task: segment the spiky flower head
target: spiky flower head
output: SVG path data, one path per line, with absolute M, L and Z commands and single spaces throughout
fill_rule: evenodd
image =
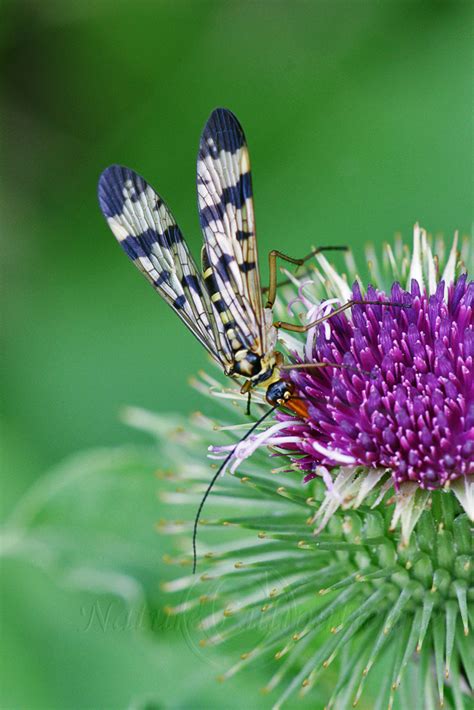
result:
M 469 634 L 474 596 L 472 573 L 472 489 L 473 394 L 472 385 L 473 285 L 460 272 L 469 255 L 459 259 L 456 242 L 445 260 L 440 242 L 434 258 L 427 235 L 416 226 L 413 255 L 398 241 L 394 250 L 386 246 L 384 267 L 371 257 L 372 279 L 377 285 L 362 297 L 410 306 L 354 307 L 351 315 L 334 316 L 302 340 L 287 335 L 281 338 L 293 362 L 332 362 L 345 367 L 290 371 L 289 375 L 306 407 L 306 414 L 278 413 L 275 420 L 242 444 L 235 443 L 246 424 L 232 424 L 233 414 L 227 415 L 225 424 L 197 416 L 179 433 L 180 457 L 174 451 L 171 478 L 179 477 L 180 491 L 163 494 L 169 502 L 197 504 L 210 475 L 195 449 L 204 428 L 222 443 L 210 449 L 216 458 L 234 452 L 228 468 L 236 475 L 219 483 L 213 498 L 215 514 L 203 522 L 203 529 L 238 530 L 228 541 L 212 538 L 199 579 L 188 573 L 167 584 L 167 589 L 181 596 L 168 610 L 171 615 L 199 610 L 203 646 L 223 645 L 241 633 L 248 644 L 238 662 L 222 674 L 225 679 L 258 659 L 272 657 L 276 665 L 265 690 L 274 692 L 273 708 L 278 708 L 296 691 L 303 695 L 314 689 L 313 707 L 347 707 L 358 702 L 374 674 L 379 706 L 432 707 L 437 700 L 455 708 L 468 707 L 469 686 L 474 684 L 473 650 Z M 322 256 L 310 282 L 292 279 L 298 293 L 286 293 L 289 310 L 301 303 L 303 323 L 364 292 L 349 256 L 349 277 L 359 283 L 353 291 Z M 233 413 L 240 411 L 240 396 L 205 375 L 198 387 L 217 396 Z M 162 523 L 167 532 L 187 532 L 193 523 Z M 130 413 L 132 423 L 150 429 L 150 420 L 137 411 Z M 179 561 L 186 565 L 191 559 L 186 555 Z

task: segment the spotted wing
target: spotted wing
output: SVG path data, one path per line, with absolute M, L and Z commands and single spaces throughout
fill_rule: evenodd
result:
M 208 288 L 219 294 L 225 305 L 224 319 L 227 330 L 232 327 L 232 340 L 236 336 L 243 346 L 261 355 L 267 351 L 267 347 L 258 267 L 249 155 L 243 130 L 235 116 L 227 109 L 216 109 L 211 115 L 202 133 L 197 165 L 197 186 L 200 221 L 204 233 L 206 257 L 203 261 Z
M 182 234 L 166 204 L 143 178 L 128 168 L 115 165 L 104 170 L 99 181 L 98 194 L 100 207 L 114 235 L 127 255 L 157 291 L 174 310 L 215 359 L 228 371 L 232 363 L 232 354 L 223 325 L 211 301 L 202 277 L 185 242 Z

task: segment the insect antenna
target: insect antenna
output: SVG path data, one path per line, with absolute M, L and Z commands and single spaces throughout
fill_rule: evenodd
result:
M 202 510 L 206 500 L 210 493 L 220 474 L 234 455 L 236 448 L 252 434 L 263 421 L 277 409 L 278 405 L 276 404 L 269 409 L 260 419 L 256 421 L 240 440 L 224 460 L 212 478 L 201 500 L 195 517 L 193 529 L 193 537 L 192 541 L 193 549 L 193 574 L 196 572 L 197 562 L 196 541 L 197 537 L 197 528 Z

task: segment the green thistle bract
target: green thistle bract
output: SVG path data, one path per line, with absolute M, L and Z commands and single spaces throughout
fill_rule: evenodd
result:
M 379 707 L 430 708 L 439 704 L 458 709 L 468 706 L 469 689 L 474 685 L 474 652 L 471 632 L 474 596 L 472 544 L 472 476 L 464 476 L 453 494 L 456 484 L 430 491 L 411 482 L 393 488 L 393 471 L 357 465 L 334 466 L 303 485 L 298 465 L 278 443 L 278 426 L 274 421 L 263 427 L 234 459 L 231 467 L 234 477 L 219 480 L 214 490 L 207 518 L 200 528 L 210 545 L 201 562 L 201 576 L 182 575 L 164 586 L 178 597 L 167 613 L 198 615 L 202 646 L 222 645 L 241 636 L 245 644 L 240 659 L 221 674 L 224 680 L 258 659 L 272 662 L 266 687 L 274 708 L 280 708 L 292 695 L 313 692 L 312 707 L 345 708 L 357 703 L 375 676 Z M 174 465 L 169 477 L 179 481 L 179 490 L 162 493 L 168 503 L 197 505 L 210 476 L 199 443 L 211 437 L 218 456 L 236 443 L 249 424 L 241 424 L 243 403 L 237 390 L 226 389 L 205 374 L 195 386 L 220 398 L 228 412 L 225 426 L 197 414 L 178 434 L 180 451 L 172 440 L 167 451 Z M 436 246 L 436 260 L 425 232 L 416 227 L 412 257 L 401 242 L 384 250 L 384 266 L 371 256 L 372 277 L 378 287 L 386 289 L 395 278 L 405 283 L 415 277 L 421 288 L 432 294 L 440 277 L 439 264 L 445 262 L 444 277 L 449 285 L 463 267 L 454 246 L 446 260 L 441 241 Z M 312 276 L 312 299 L 348 298 L 347 280 L 337 274 L 322 256 Z M 162 420 L 132 409 L 127 416 L 133 425 L 164 434 L 166 427 Z M 162 523 L 162 532 L 190 533 L 193 507 L 186 522 Z M 302 343 L 287 334 L 281 339 L 289 352 L 301 352 Z M 295 302 L 294 289 L 287 290 L 287 302 Z M 349 278 L 357 276 L 349 255 Z M 190 564 L 189 554 L 172 561 Z M 289 274 L 302 297 L 302 284 Z M 256 402 L 257 415 L 266 405 Z M 184 543 L 187 554 L 190 548 L 188 537 Z M 465 246 L 464 261 L 469 257 Z

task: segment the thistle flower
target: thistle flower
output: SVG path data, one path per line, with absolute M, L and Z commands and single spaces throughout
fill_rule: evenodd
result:
M 474 285 L 463 273 L 447 290 L 444 281 L 440 282 L 432 296 L 422 291 L 414 278 L 409 293 L 394 283 L 389 298 L 390 302 L 411 305 L 406 310 L 391 306 L 353 306 L 351 320 L 341 314 L 329 320 L 330 337 L 320 332 L 305 348 L 311 352 L 309 362 L 330 362 L 342 365 L 340 369 L 292 370 L 289 376 L 295 388 L 295 395 L 306 402 L 307 414 L 305 418 L 282 413 L 278 418 L 288 426 L 279 430 L 279 447 L 293 454 L 292 458 L 301 470 L 308 471 L 305 481 L 320 475 L 322 466 L 332 468 L 342 463 L 359 468 L 358 475 L 362 479 L 375 470 L 374 482 L 388 471 L 398 494 L 402 491 L 433 490 L 452 485 L 472 519 L 474 515 L 474 500 L 468 489 L 473 485 L 468 479 L 474 472 Z M 369 287 L 366 297 L 371 300 L 387 300 L 386 294 Z M 357 283 L 353 289 L 353 298 L 361 301 L 362 295 Z
M 467 243 L 459 260 L 456 239 L 446 260 L 442 241 L 437 244 L 434 258 L 427 233 L 415 226 L 413 255 L 397 240 L 394 249 L 386 245 L 382 264 L 371 254 L 369 262 L 373 283 L 364 297 L 410 306 L 357 306 L 310 331 L 305 341 L 283 334 L 281 338 L 293 363 L 329 361 L 343 366 L 307 370 L 295 368 L 288 375 L 305 405 L 306 415 L 279 412 L 273 422 L 239 445 L 235 443 L 246 424 L 216 423 L 199 414 L 180 433 L 180 451 L 169 455 L 180 489 L 162 495 L 170 503 L 197 505 L 210 475 L 195 450 L 203 431 L 222 441 L 210 451 L 217 459 L 235 450 L 229 466 L 235 477 L 218 482 L 211 504 L 218 505 L 214 516 L 202 522 L 203 529 L 237 530 L 237 536 L 223 542 L 211 535 L 206 570 L 198 580 L 189 573 L 165 584 L 167 590 L 180 596 L 167 612 L 180 615 L 199 610 L 202 646 L 221 645 L 241 634 L 249 644 L 236 664 L 222 673 L 224 680 L 260 658 L 274 658 L 275 667 L 265 689 L 274 692 L 274 708 L 279 708 L 294 692 L 313 693 L 312 706 L 345 708 L 358 702 L 372 676 L 376 678 L 377 707 L 434 707 L 436 700 L 453 708 L 467 707 L 469 687 L 474 685 L 473 649 L 468 634 L 473 612 L 472 555 L 474 408 L 473 390 L 474 286 L 462 272 L 469 256 Z M 303 305 L 303 323 L 354 297 L 360 300 L 363 290 L 350 254 L 347 264 L 353 290 L 321 255 L 309 282 L 286 274 L 293 283 L 279 309 Z M 234 418 L 241 405 L 239 394 L 204 375 L 195 386 L 218 397 Z M 132 424 L 153 430 L 152 420 L 136 410 L 128 414 Z M 162 523 L 163 532 L 188 533 L 193 523 Z M 188 555 L 169 562 L 190 563 Z

